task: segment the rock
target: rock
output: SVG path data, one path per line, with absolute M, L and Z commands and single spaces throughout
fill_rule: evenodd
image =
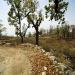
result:
M 46 75 L 46 71 L 45 71 L 41 73 L 43 74 L 41 75 Z
M 43 67 L 45 72 L 46 70 L 47 72 L 47 67 L 46 66 Z
M 43 49 L 40 50 L 44 53 L 45 53 L 45 50 Z
M 63 72 L 65 72 L 66 67 L 67 68 L 65 64 L 61 63 L 58 63 L 58 68 Z
M 56 65 L 57 63 L 56 59 L 54 62 L 53 60 L 53 64 Z
M 49 56 L 51 54 L 48 52 L 47 51 L 45 55 Z
M 50 60 L 54 61 L 56 58 L 55 56 L 49 56 Z
M 1 45 L 7 44 L 4 42 L 0 42 L 0 46 Z
M 5 46 L 12 46 L 12 43 L 5 43 Z

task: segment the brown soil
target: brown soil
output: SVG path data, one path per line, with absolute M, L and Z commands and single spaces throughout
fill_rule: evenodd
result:
M 25 45 L 21 45 L 14 47 L 12 47 L 0 46 L 0 75 L 42 75 L 40 74 L 44 71 L 43 68 L 44 66 L 47 67 L 47 75 L 57 75 L 56 72 L 56 71 L 52 64 L 52 60 L 51 62 L 50 59 L 41 52 L 39 48 L 33 45 L 27 45 L 29 44 Z

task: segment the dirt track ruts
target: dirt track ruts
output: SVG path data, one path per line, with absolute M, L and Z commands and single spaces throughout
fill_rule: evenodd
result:
M 5 47 L 0 47 L 0 75 L 31 75 L 31 71 L 32 67 L 30 62 L 25 52 L 26 51 L 21 50 L 21 48 Z

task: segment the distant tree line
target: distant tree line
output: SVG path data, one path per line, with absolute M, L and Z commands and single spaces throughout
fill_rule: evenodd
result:
M 68 40 L 71 39 L 75 39 L 75 25 L 71 25 L 65 24 L 60 27 L 58 25 L 56 29 L 56 33 L 58 36 L 56 37 L 66 39 Z
M 49 37 L 53 35 L 56 35 L 56 38 L 61 39 L 67 39 L 67 40 L 71 39 L 75 39 L 75 25 L 70 25 L 66 23 L 65 24 L 59 25 L 56 26 L 56 28 L 52 28 L 54 27 L 52 26 L 51 25 L 49 29 L 42 29 L 44 28 L 40 29 L 39 33 L 40 35 L 41 36 L 49 36 Z
M 3 36 L 2 32 L 3 33 L 6 29 L 6 26 L 5 28 L 1 22 L 0 25 L 0 39 L 2 35 Z

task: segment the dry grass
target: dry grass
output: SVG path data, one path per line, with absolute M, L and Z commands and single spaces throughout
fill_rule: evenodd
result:
M 72 65 L 74 68 L 74 64 L 75 65 L 73 61 L 75 60 L 75 59 L 71 60 L 73 63 L 71 64 L 69 64 L 67 59 L 66 59 L 64 55 L 69 56 L 67 55 L 74 57 L 75 57 L 75 39 L 71 40 L 58 39 L 55 37 L 50 37 L 46 36 L 48 37 L 40 37 L 40 46 L 47 51 L 52 51 L 54 54 L 58 59 L 58 61 L 61 61 L 59 62 L 64 63 L 68 65 Z M 35 44 L 35 38 L 33 37 L 29 37 L 31 38 L 25 38 L 25 42 L 27 42 Z M 61 57 L 60 58 L 60 56 L 61 56 Z
M 65 59 L 64 54 L 68 55 L 73 56 L 75 57 L 75 39 L 71 40 L 58 39 L 54 36 L 49 37 L 49 36 L 45 37 L 40 37 L 40 38 L 39 42 L 41 47 L 47 51 L 52 51 L 57 58 L 58 56 L 58 61 L 63 62 L 61 63 L 66 63 L 67 65 L 67 61 Z M 35 44 L 35 37 L 26 38 L 28 37 L 24 38 L 24 43 L 30 43 Z M 14 44 L 20 44 L 21 42 L 20 43 L 20 38 L 17 39 L 17 38 L 8 37 L 12 39 L 8 40 L 10 42 Z M 4 39 L 5 39 L 5 38 L 4 37 Z M 8 39 L 8 38 L 7 37 L 7 39 Z M 60 56 L 61 56 L 61 57 L 60 58 Z

